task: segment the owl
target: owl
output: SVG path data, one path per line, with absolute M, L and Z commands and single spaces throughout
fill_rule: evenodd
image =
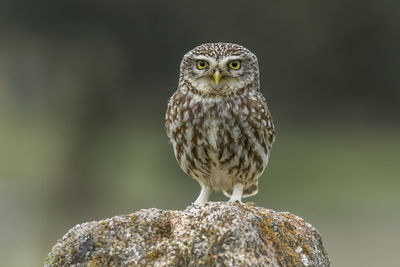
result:
M 180 65 L 180 75 L 177 89 L 170 99 L 166 112 L 165 123 L 166 132 L 172 144 L 176 159 L 183 171 L 198 181 L 201 186 L 201 191 L 194 204 L 201 204 L 207 202 L 213 190 L 222 190 L 226 196 L 230 197 L 230 201 L 241 201 L 242 197 L 248 197 L 254 195 L 258 192 L 258 180 L 267 166 L 272 145 L 275 140 L 274 124 L 264 97 L 260 91 L 259 70 L 257 57 L 245 47 L 230 43 L 207 43 L 196 47 L 184 55 Z

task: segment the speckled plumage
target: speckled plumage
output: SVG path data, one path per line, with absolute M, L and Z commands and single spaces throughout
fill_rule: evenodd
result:
M 171 98 L 167 108 L 165 125 L 167 134 L 172 143 L 177 161 L 183 170 L 199 182 L 202 187 L 202 191 L 196 203 L 202 203 L 207 201 L 212 190 L 223 190 L 226 195 L 231 196 L 231 200 L 241 200 L 242 192 L 244 197 L 256 194 L 258 190 L 258 179 L 266 168 L 271 148 L 275 138 L 274 124 L 264 98 L 260 91 L 258 63 L 256 56 L 247 49 L 239 45 L 227 43 L 211 43 L 201 45 L 188 52 L 183 58 L 181 64 L 178 88 Z M 228 68 L 228 64 L 233 61 L 239 62 L 241 66 L 237 69 Z M 208 64 L 206 69 L 199 69 L 195 63 L 200 61 L 204 61 Z M 219 83 L 215 77 L 216 71 L 222 77 Z

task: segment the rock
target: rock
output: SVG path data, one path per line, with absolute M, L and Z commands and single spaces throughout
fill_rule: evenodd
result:
M 54 246 L 45 260 L 45 266 L 330 266 L 329 260 L 318 231 L 302 219 L 288 212 L 277 212 L 249 204 L 217 202 L 210 202 L 203 205 L 192 205 L 182 211 L 174 211 L 155 209 L 141 210 L 132 214 L 112 217 L 108 219 L 80 224 L 69 230 Z

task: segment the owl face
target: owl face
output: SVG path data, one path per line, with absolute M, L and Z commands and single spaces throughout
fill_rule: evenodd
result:
M 259 76 L 257 57 L 247 49 L 239 45 L 226 43 L 211 43 L 199 46 L 188 52 L 184 57 L 181 64 L 181 71 L 180 78 L 181 82 L 186 80 L 187 82 L 191 83 L 194 88 L 203 93 L 221 95 L 243 88 L 250 84 L 258 84 Z

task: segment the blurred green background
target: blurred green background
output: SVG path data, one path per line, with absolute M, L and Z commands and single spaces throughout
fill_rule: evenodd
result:
M 168 99 L 176 89 L 180 61 L 185 52 L 202 43 L 220 41 L 239 43 L 253 51 L 259 57 L 262 90 L 267 99 L 277 127 L 277 138 L 268 169 L 261 178 L 259 194 L 249 200 L 261 206 L 295 213 L 314 225 L 321 233 L 333 266 L 394 266 L 398 264 L 398 241 L 400 237 L 400 118 L 400 30 L 399 1 L 94 1 L 23 1 L 1 0 L 0 12 L 0 257 L 2 266 L 39 266 L 53 244 L 70 228 L 79 223 L 133 212 L 143 208 L 183 209 L 195 200 L 200 189 L 197 183 L 182 172 L 175 160 L 172 149 L 164 132 L 164 116 Z M 225 200 L 221 193 L 213 194 L 213 200 Z

